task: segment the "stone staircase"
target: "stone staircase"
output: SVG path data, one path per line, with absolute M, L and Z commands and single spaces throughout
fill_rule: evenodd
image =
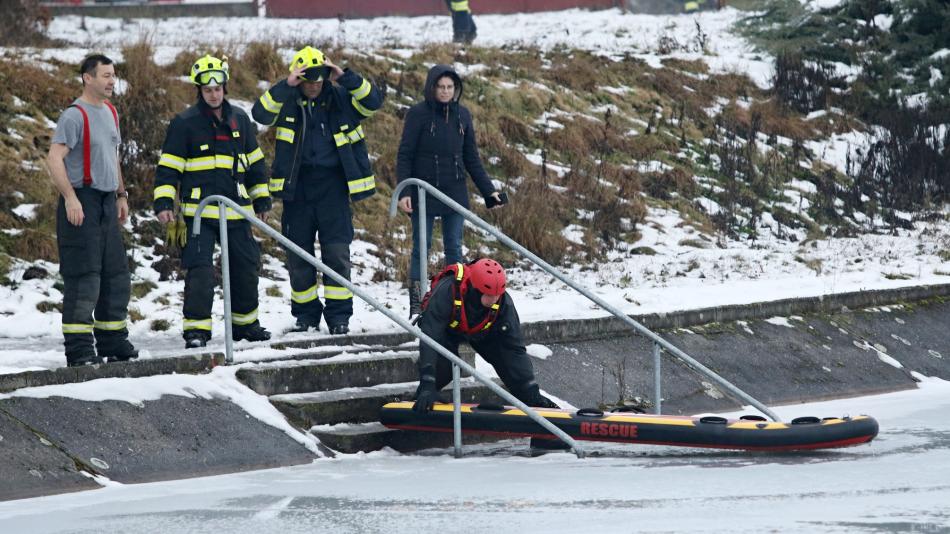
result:
M 387 447 L 403 452 L 435 447 L 447 447 L 452 445 L 452 433 L 410 432 L 386 429 L 379 421 L 379 409 L 388 402 L 411 400 L 418 382 L 416 366 L 419 347 L 401 343 L 394 348 L 377 345 L 365 345 L 342 347 L 311 346 L 313 350 L 295 354 L 292 359 L 257 363 L 241 369 L 236 377 L 257 393 L 268 396 L 272 404 L 280 410 L 292 424 L 310 431 L 327 447 L 345 453 L 374 451 Z M 486 387 L 462 373 L 462 402 L 484 402 L 501 403 L 500 399 Z M 462 351 L 461 356 L 469 365 L 474 365 L 475 353 Z M 442 392 L 444 402 L 451 402 L 451 388 Z M 465 436 L 466 444 L 478 440 L 477 436 Z

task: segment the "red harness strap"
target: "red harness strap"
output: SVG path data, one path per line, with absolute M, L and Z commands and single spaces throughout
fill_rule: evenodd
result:
M 455 270 L 455 278 L 453 286 L 453 311 L 450 320 L 449 327 L 458 331 L 466 335 L 471 335 L 488 330 L 496 320 L 500 308 L 500 304 L 496 302 L 491 307 L 489 312 L 481 322 L 475 325 L 469 325 L 466 315 L 464 302 L 467 291 L 470 286 L 469 279 L 471 274 L 465 271 L 463 264 L 459 263 L 452 266 L 447 267 L 446 270 Z
M 83 182 L 84 186 L 89 186 L 92 184 L 91 169 L 91 136 L 88 115 L 82 106 L 74 104 L 69 107 L 74 107 L 79 110 L 83 118 Z M 113 114 L 117 130 L 119 129 L 119 122 L 117 112 L 114 106 L 107 100 L 103 101 Z

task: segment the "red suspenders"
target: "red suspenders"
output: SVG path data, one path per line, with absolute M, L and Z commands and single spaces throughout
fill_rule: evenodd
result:
M 88 115 L 82 106 L 74 104 L 69 107 L 74 107 L 79 110 L 83 118 L 83 182 L 84 186 L 90 186 L 92 182 L 91 171 L 91 136 Z M 117 112 L 114 106 L 107 100 L 103 101 L 113 114 L 117 130 L 119 129 L 119 122 Z

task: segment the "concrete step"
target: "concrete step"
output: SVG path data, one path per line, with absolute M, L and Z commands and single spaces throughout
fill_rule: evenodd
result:
M 311 428 L 310 432 L 320 440 L 322 444 L 336 451 L 344 453 L 370 452 L 389 447 L 399 452 L 412 452 L 434 448 L 448 448 L 453 446 L 453 432 L 429 432 L 394 430 L 387 428 L 379 422 L 331 425 L 322 425 Z M 463 435 L 463 445 L 492 442 L 507 438 L 479 435 Z
M 378 421 L 379 410 L 385 403 L 412 400 L 418 384 L 417 380 L 403 383 L 383 384 L 369 387 L 349 388 L 320 392 L 273 395 L 270 400 L 291 422 L 302 428 L 309 428 L 316 425 L 332 425 L 342 423 L 361 423 Z M 461 380 L 461 400 L 466 403 L 504 403 L 490 389 L 471 378 L 466 378 Z M 450 386 L 441 393 L 443 402 L 452 402 L 452 392 Z
M 373 386 L 379 384 L 410 382 L 418 379 L 416 365 L 417 351 L 388 351 L 384 353 L 343 354 L 320 360 L 286 361 L 261 363 L 242 368 L 237 374 L 237 378 L 257 393 L 268 396 L 281 394 L 326 391 L 345 388 Z M 462 359 L 474 366 L 474 355 L 463 354 Z

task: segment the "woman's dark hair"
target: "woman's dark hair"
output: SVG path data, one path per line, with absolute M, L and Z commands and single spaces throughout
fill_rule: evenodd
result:
M 100 65 L 109 65 L 113 64 L 113 60 L 102 54 L 94 54 L 85 58 L 81 64 L 79 70 L 81 76 L 88 73 L 94 75 L 95 75 L 97 67 Z

